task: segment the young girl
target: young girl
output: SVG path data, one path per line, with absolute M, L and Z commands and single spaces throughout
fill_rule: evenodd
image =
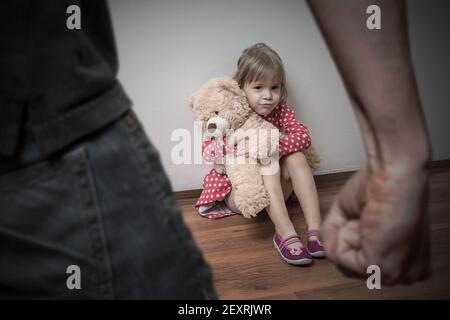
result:
M 259 43 L 244 50 L 238 61 L 238 69 L 234 77 L 246 95 L 250 107 L 261 116 L 280 130 L 279 152 L 280 156 L 279 162 L 280 168 L 276 174 L 262 176 L 270 198 L 270 204 L 266 209 L 275 227 L 275 233 L 273 239 L 275 247 L 286 262 L 297 265 L 309 265 L 312 261 L 312 257 L 324 257 L 324 251 L 318 235 L 321 224 L 321 219 L 317 192 L 314 180 L 309 166 L 302 151 L 308 148 L 311 144 L 308 129 L 295 118 L 295 113 L 286 101 L 286 78 L 282 61 L 278 54 L 265 44 Z M 205 177 L 203 185 L 203 191 L 196 204 L 196 208 L 201 215 L 210 218 L 219 218 L 240 213 L 234 201 L 234 193 L 229 180 L 225 174 L 218 174 L 213 168 Z M 289 217 L 285 202 L 293 190 L 300 201 L 308 227 L 306 247 L 304 246 Z M 233 152 L 213 140 L 206 139 L 202 146 L 204 158 L 209 161 L 213 161 L 219 157 L 223 157 L 226 152 Z

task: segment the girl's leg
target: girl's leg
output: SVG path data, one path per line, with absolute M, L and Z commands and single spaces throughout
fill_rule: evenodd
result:
M 263 175 L 263 179 L 267 192 L 268 190 L 270 201 L 270 205 L 265 208 L 274 225 L 276 230 L 282 238 L 297 234 L 293 225 L 289 217 L 285 202 L 294 189 L 289 179 L 289 176 L 286 165 L 283 160 L 280 163 L 280 169 L 275 175 Z M 234 201 L 234 190 L 230 194 L 226 199 L 229 208 L 235 212 L 240 212 Z M 288 246 L 290 248 L 299 248 L 303 246 L 299 241 Z
M 289 176 L 284 161 L 280 161 L 280 169 L 276 174 L 270 175 L 263 175 L 264 184 L 269 195 L 270 201 L 270 205 L 266 209 L 270 218 L 275 226 L 275 229 L 283 239 L 293 235 L 297 235 L 297 233 L 290 218 L 286 207 L 285 200 L 288 198 L 292 191 L 292 186 L 289 180 Z M 287 246 L 291 249 L 296 249 L 305 247 L 301 242 L 296 242 Z
M 321 223 L 321 219 L 319 202 L 317 190 L 311 170 L 303 153 L 301 152 L 296 152 L 286 156 L 283 159 L 289 173 L 294 191 L 300 202 L 309 230 L 320 229 Z M 317 237 L 312 236 L 311 240 L 317 240 Z
M 280 182 L 283 194 L 284 200 L 285 201 L 287 200 L 293 191 L 292 183 L 291 183 L 288 171 L 286 165 L 283 160 L 285 159 L 283 158 L 280 163 L 281 172 L 280 177 Z M 234 190 L 233 188 L 229 195 L 228 194 L 225 200 L 228 206 L 232 211 L 237 213 L 241 213 L 239 209 L 237 207 L 234 200 Z
M 266 209 L 269 216 L 275 226 L 275 229 L 282 238 L 285 239 L 290 236 L 297 235 L 297 233 L 287 211 L 285 200 L 288 198 L 292 191 L 292 186 L 289 180 L 289 174 L 284 160 L 280 161 L 280 169 L 276 174 L 270 175 L 263 175 L 264 185 L 269 194 L 270 204 Z M 287 246 L 290 249 L 299 249 L 305 246 L 300 242 L 295 242 Z
M 284 238 L 291 235 L 295 235 L 296 233 L 295 229 L 289 217 L 287 209 L 285 204 L 283 190 L 281 183 L 281 174 L 279 169 L 276 174 L 268 175 L 262 175 L 265 187 L 269 195 L 270 201 L 270 205 L 266 209 L 271 219 L 275 226 L 276 231 Z

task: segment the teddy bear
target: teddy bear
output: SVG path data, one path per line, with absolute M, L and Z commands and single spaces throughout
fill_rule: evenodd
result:
M 222 144 L 227 151 L 223 163 L 221 156 L 214 164 L 214 169 L 220 174 L 226 173 L 233 187 L 236 205 L 244 217 L 250 218 L 255 216 L 271 203 L 262 179 L 260 163 L 278 157 L 279 130 L 252 110 L 248 104 L 245 94 L 234 79 L 227 77 L 211 79 L 190 97 L 189 103 L 194 115 L 195 120 L 201 122 L 204 136 L 215 139 L 217 143 Z M 319 158 L 315 150 L 309 156 L 305 153 L 311 167 L 315 169 L 318 165 Z M 278 161 L 268 161 L 272 164 L 278 166 Z

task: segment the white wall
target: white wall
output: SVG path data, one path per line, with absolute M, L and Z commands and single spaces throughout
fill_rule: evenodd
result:
M 423 0 L 408 1 L 409 7 L 409 26 L 411 42 L 411 47 L 418 84 L 432 144 L 434 160 L 450 159 L 450 87 L 450 20 L 448 16 L 450 12 L 450 1 L 442 0 L 427 1 Z
M 353 170 L 358 168 L 365 162 L 365 154 L 357 124 L 340 78 L 319 31 L 305 2 L 296 0 L 193 0 L 187 1 L 165 0 L 152 1 L 136 0 L 129 1 L 113 0 L 110 4 L 119 53 L 120 63 L 119 77 L 134 103 L 134 109 L 139 115 L 151 140 L 160 151 L 161 159 L 175 191 L 201 188 L 203 175 L 211 166 L 207 164 L 194 164 L 194 151 L 200 157 L 200 146 L 194 147 L 194 122 L 187 101 L 191 93 L 210 78 L 225 75 L 233 75 L 238 57 L 243 49 L 257 42 L 264 42 L 270 45 L 282 56 L 287 72 L 289 97 L 288 101 L 294 106 L 299 119 L 310 128 L 313 143 L 323 158 L 322 167 L 316 174 Z M 428 7 L 419 0 L 410 1 L 410 10 L 413 56 L 417 65 L 418 79 L 433 142 L 435 159 L 450 159 L 450 149 L 444 137 L 450 137 L 450 130 L 445 123 L 448 119 L 448 105 L 449 61 L 441 58 L 450 57 L 449 46 L 443 44 L 450 23 L 445 21 L 444 1 L 433 2 L 433 7 Z M 191 164 L 174 164 L 171 158 L 171 151 L 179 142 L 170 140 L 172 133 L 179 128 L 186 128 L 192 136 L 192 149 Z M 441 37 L 436 39 L 436 24 L 447 28 L 440 30 Z M 420 15 L 425 11 L 427 16 Z

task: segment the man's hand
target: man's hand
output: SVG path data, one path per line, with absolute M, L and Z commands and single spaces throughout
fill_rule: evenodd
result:
M 379 265 L 381 272 L 381 280 L 383 284 L 390 285 L 401 283 L 408 284 L 428 278 L 430 274 L 430 245 L 428 219 L 426 207 L 428 198 L 428 170 L 419 169 L 408 172 L 391 167 L 387 168 L 380 167 L 370 175 L 367 168 L 356 173 L 346 184 L 332 206 L 323 227 L 323 233 L 325 248 L 328 256 L 345 275 L 367 277 L 366 270 L 369 265 Z

